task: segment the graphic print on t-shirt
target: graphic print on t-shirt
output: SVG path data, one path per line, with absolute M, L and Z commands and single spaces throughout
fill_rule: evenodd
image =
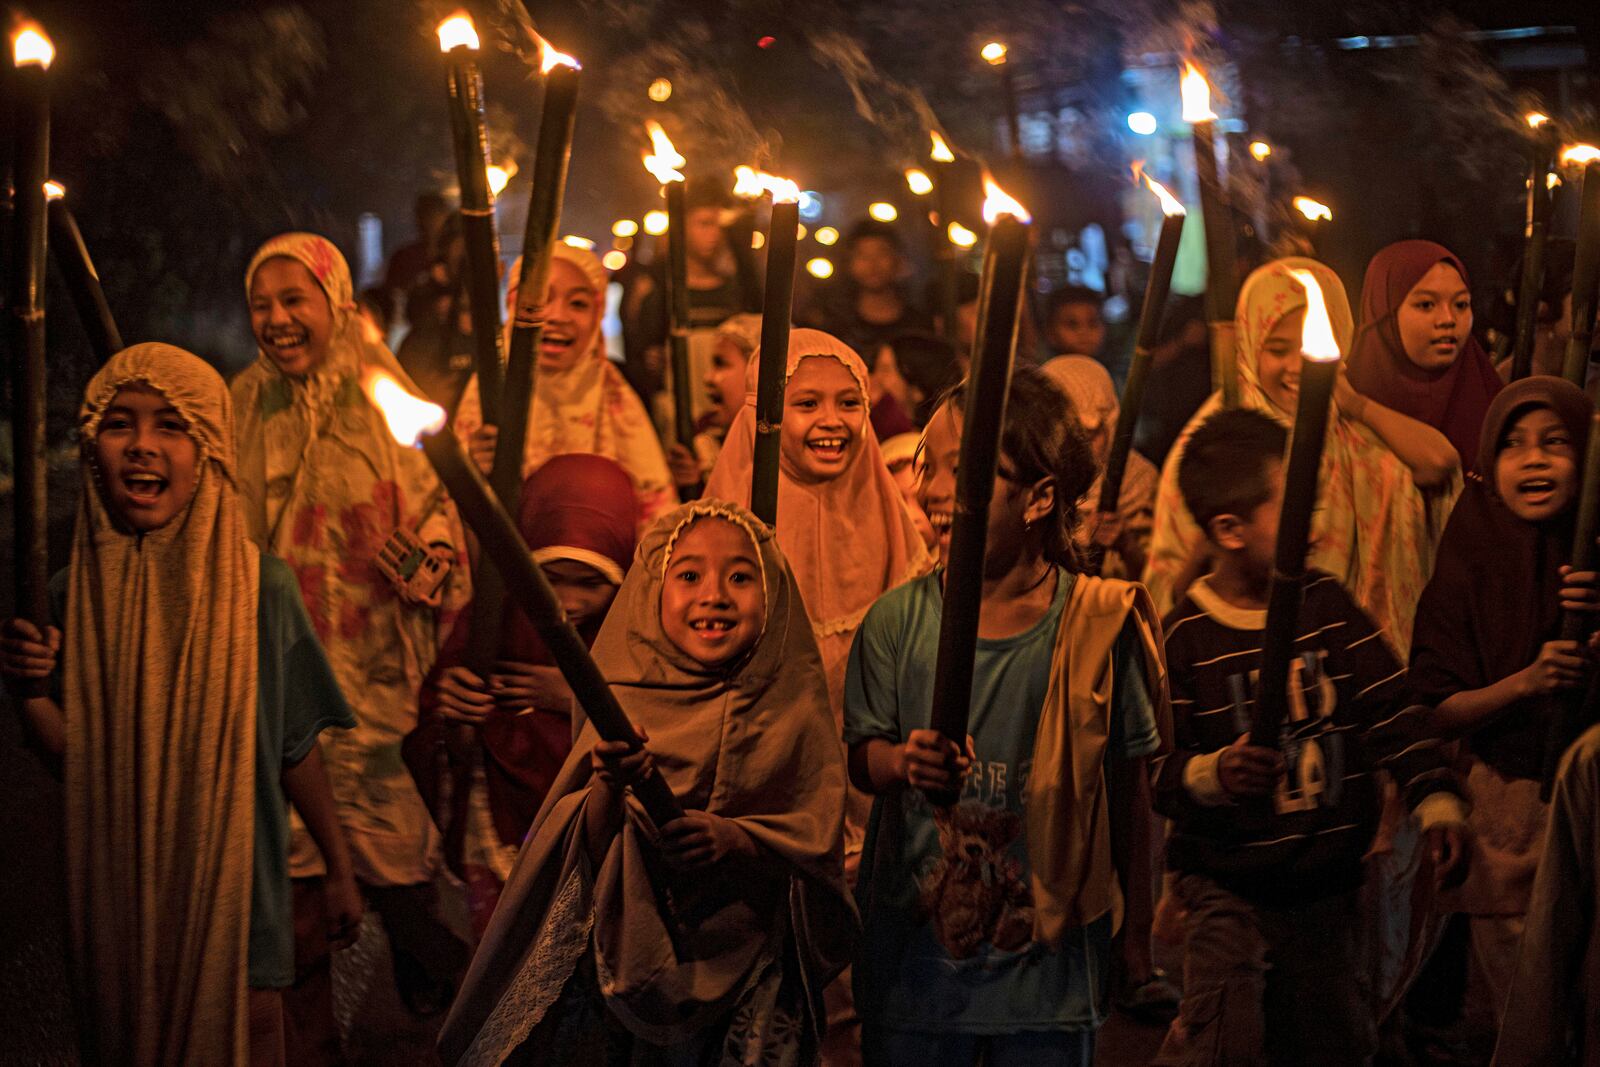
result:
M 1280 729 L 1279 747 L 1284 756 L 1285 772 L 1275 789 L 1274 804 L 1277 814 L 1303 812 L 1337 805 L 1344 777 L 1344 734 L 1327 731 L 1337 707 L 1337 690 L 1325 670 L 1326 651 L 1305 651 L 1291 661 L 1287 690 L 1289 716 Z M 1228 689 L 1234 696 L 1235 723 L 1242 734 L 1251 727 L 1245 711 L 1245 694 L 1254 691 L 1260 678 L 1258 670 L 1229 676 Z M 1310 693 L 1315 693 L 1315 708 L 1307 707 Z
M 1021 818 L 1014 812 L 979 802 L 967 801 L 935 812 L 941 850 L 940 857 L 920 882 L 921 902 L 936 938 L 954 960 L 974 957 L 985 942 L 1003 951 L 1017 950 L 1031 941 L 1034 917 L 1032 894 L 1022 875 L 1021 863 L 1006 852 L 1022 830 Z

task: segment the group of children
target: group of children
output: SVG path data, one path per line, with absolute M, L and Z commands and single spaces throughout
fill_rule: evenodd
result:
M 1592 402 L 1560 379 L 1530 378 L 1504 388 L 1473 339 L 1464 268 L 1443 247 L 1406 241 L 1373 261 L 1358 332 L 1337 275 L 1309 259 L 1269 262 L 1244 283 L 1236 315 L 1242 405 L 1199 410 L 1160 470 L 1133 456 L 1115 511 L 1099 512 L 1101 473 L 1119 411 L 1105 368 L 1077 356 L 1014 369 L 988 520 L 972 696 L 964 745 L 930 728 L 967 391 L 911 382 L 892 343 L 868 361 L 835 335 L 795 328 L 787 351 L 776 527 L 750 514 L 759 324 L 730 323 L 705 382 L 717 433 L 666 454 L 644 404 L 601 346 L 606 273 L 588 252 L 559 244 L 546 294 L 510 294 L 510 316 L 543 321 L 517 524 L 644 744 L 602 739 L 522 612 L 508 607 L 490 669 L 471 653 L 472 542 L 422 454 L 397 444 L 360 384 L 374 370 L 411 382 L 357 314 L 344 257 L 320 236 L 286 233 L 253 256 L 245 281 L 260 357 L 229 386 L 197 356 L 154 343 L 117 353 L 84 392 L 80 505 L 70 566 L 52 583 L 52 623 L 11 619 L 0 639 L 0 664 L 41 746 L 63 757 L 72 962 L 85 1063 L 338 1063 L 329 957 L 378 912 L 407 1007 L 447 1013 L 439 1043 L 445 1063 L 1089 1064 L 1116 991 L 1153 984 L 1152 937 L 1183 944 L 1182 1002 L 1158 1064 L 1361 1064 L 1431 944 L 1434 911 L 1469 914 L 1477 961 L 1506 1020 L 1500 1063 L 1554 1062 L 1593 1020 L 1575 1009 L 1557 1029 L 1534 1021 L 1569 1007 L 1594 898 L 1595 734 L 1568 753 L 1552 809 L 1540 799 L 1548 704 L 1592 683 L 1588 648 L 1558 638 L 1560 612 L 1600 612 L 1595 576 L 1566 567 Z M 1273 739 L 1251 730 L 1307 298 L 1295 271 L 1316 274 L 1349 369 L 1328 434 L 1283 724 Z M 486 471 L 499 441 L 469 380 L 452 427 Z M 473 947 L 440 917 L 440 865 L 466 890 Z M 873 404 L 896 393 L 915 431 L 880 444 Z M 384 567 L 397 537 L 431 557 L 431 583 Z M 658 826 L 633 788 L 658 776 L 683 812 Z M 1420 903 L 1395 931 L 1395 899 Z M 690 473 L 705 495 L 679 506 Z

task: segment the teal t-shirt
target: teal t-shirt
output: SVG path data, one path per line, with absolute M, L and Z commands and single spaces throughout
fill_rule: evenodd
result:
M 1032 942 L 1028 857 L 1022 831 L 1023 800 L 1039 716 L 1047 692 L 1055 636 L 1075 576 L 1061 569 L 1050 609 L 1032 628 L 1010 637 L 977 642 L 970 731 L 976 758 L 963 784 L 961 800 L 942 829 L 920 791 L 908 789 L 877 798 L 873 807 L 857 890 L 865 931 L 854 974 L 857 1007 L 864 1022 L 895 1030 L 976 1034 L 1037 1030 L 1079 1030 L 1097 1027 L 1105 1017 L 1111 934 L 1109 915 L 1067 934 L 1054 947 Z M 845 741 L 851 745 L 876 737 L 903 743 L 912 730 L 929 727 L 942 603 L 940 575 L 935 573 L 893 589 L 871 606 L 850 652 L 845 691 Z M 1119 636 L 1114 655 L 1115 686 L 1108 758 L 1137 759 L 1160 746 L 1157 726 L 1141 668 L 1139 639 L 1130 626 Z M 941 831 L 960 861 L 948 863 Z
M 294 976 L 292 900 L 288 868 L 289 832 L 288 803 L 281 784 L 281 770 L 306 758 L 322 729 L 355 727 L 355 720 L 336 682 L 302 602 L 297 581 L 286 562 L 264 553 L 261 558 L 258 616 L 258 653 L 259 659 L 254 834 L 247 985 L 255 989 L 291 986 Z M 50 582 L 55 619 L 64 619 L 68 574 L 63 569 Z

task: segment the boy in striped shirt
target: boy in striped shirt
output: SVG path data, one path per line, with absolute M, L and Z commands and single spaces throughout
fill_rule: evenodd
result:
M 1186 913 L 1184 1002 L 1156 1064 L 1361 1064 L 1376 1049 L 1373 1009 L 1363 985 L 1362 922 L 1358 907 L 1365 853 L 1372 842 L 1382 805 L 1377 771 L 1388 770 L 1426 829 L 1440 878 L 1455 877 L 1464 860 L 1464 808 L 1442 744 L 1422 736 L 1420 717 L 1403 704 L 1404 669 L 1383 636 L 1333 576 L 1309 571 L 1289 681 L 1289 713 L 1277 747 L 1255 747 L 1248 742 L 1283 487 L 1284 428 L 1260 412 L 1238 409 L 1217 413 L 1194 433 L 1179 464 L 1179 487 L 1213 549 L 1214 571 L 1191 586 L 1164 624 L 1177 749 L 1158 772 L 1155 807 L 1173 821 L 1167 856 L 1175 904 Z

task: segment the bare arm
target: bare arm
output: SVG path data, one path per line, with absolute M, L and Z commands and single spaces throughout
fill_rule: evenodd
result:
M 1461 466 L 1461 460 L 1446 436 L 1435 428 L 1386 407 L 1355 391 L 1341 374 L 1335 396 L 1341 413 L 1372 430 L 1387 447 L 1409 468 L 1418 487 L 1426 489 L 1441 487 L 1449 483 Z
M 357 937 L 363 911 L 362 899 L 355 880 L 349 849 L 338 817 L 319 747 L 314 743 L 306 756 L 297 762 L 283 766 L 280 779 L 285 795 L 299 813 L 322 856 L 326 867 L 325 887 L 330 943 L 338 947 L 349 946 Z
M 64 714 L 54 699 L 47 697 L 25 699 L 23 706 L 25 716 L 36 740 L 46 751 L 57 757 L 63 756 L 65 748 L 65 731 Z
M 1430 724 L 1440 735 L 1451 738 L 1462 736 L 1491 722 L 1518 701 L 1539 696 L 1547 696 L 1584 684 L 1589 667 L 1579 642 L 1558 640 L 1544 643 L 1532 664 L 1486 687 L 1456 693 L 1445 699 L 1434 711 Z
M 55 626 L 46 626 L 42 631 L 27 619 L 13 618 L 0 627 L 0 671 L 12 689 L 44 685 L 58 666 L 63 634 Z M 65 728 L 63 711 L 52 697 L 29 697 L 21 702 L 25 718 L 37 742 L 52 755 L 60 758 L 65 748 Z
M 957 790 L 971 762 L 970 753 L 963 754 L 956 744 L 932 729 L 912 730 L 904 745 L 885 738 L 870 738 L 852 746 L 847 759 L 851 782 L 864 792 L 874 795 L 882 795 L 907 785 L 936 793 Z
M 851 747 L 848 754 L 848 769 L 851 782 L 860 790 L 872 795 L 881 795 L 895 790 L 906 781 L 903 746 L 884 738 L 872 738 Z

